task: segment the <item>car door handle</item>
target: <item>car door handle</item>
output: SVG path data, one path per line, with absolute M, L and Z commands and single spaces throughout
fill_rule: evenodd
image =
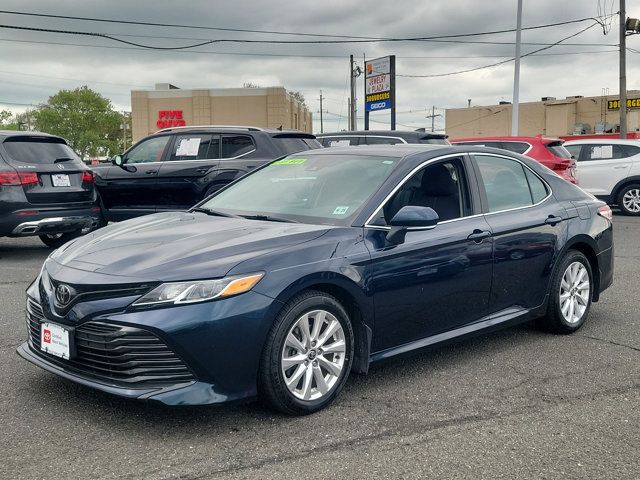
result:
M 472 240 L 476 243 L 481 243 L 483 240 L 492 236 L 492 234 L 490 231 L 484 230 L 475 229 L 467 238 L 468 240 Z
M 554 226 L 559 223 L 563 221 L 562 217 L 557 216 L 553 215 L 549 215 L 545 221 L 545 225 L 546 224 Z
M 148 174 L 156 174 L 158 170 L 146 170 L 145 173 Z
M 621 169 L 628 168 L 628 165 L 626 164 L 622 165 L 620 165 L 612 167 L 615 169 Z
M 205 173 L 209 171 L 209 168 L 201 168 L 196 170 L 197 173 Z

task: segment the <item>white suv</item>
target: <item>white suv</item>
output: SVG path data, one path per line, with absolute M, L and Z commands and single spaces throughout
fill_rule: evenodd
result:
M 564 147 L 568 149 L 578 162 L 577 176 L 581 188 L 612 205 L 617 205 L 624 214 L 631 215 L 640 215 L 640 141 L 633 140 L 593 139 L 573 140 L 564 143 Z

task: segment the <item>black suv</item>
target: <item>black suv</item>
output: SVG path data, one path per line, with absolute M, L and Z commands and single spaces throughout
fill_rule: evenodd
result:
M 118 221 L 155 212 L 187 209 L 225 185 L 257 167 L 277 158 L 293 153 L 321 147 L 313 135 L 297 131 L 286 131 L 253 127 L 219 126 L 203 126 L 199 127 L 180 127 L 161 130 L 141 140 L 123 154 L 113 158 L 111 164 L 94 166 L 97 187 L 102 202 L 104 221 Z
M 317 137 L 323 147 L 392 144 L 430 144 L 449 145 L 448 135 L 430 132 L 425 132 L 423 128 L 413 131 L 376 131 L 372 130 L 360 131 L 344 131 L 340 132 L 319 134 Z
M 0 131 L 0 236 L 18 237 L 38 235 L 46 245 L 56 248 L 86 230 L 97 227 L 100 217 L 100 210 L 94 183 L 94 174 L 71 149 L 63 138 L 35 132 Z

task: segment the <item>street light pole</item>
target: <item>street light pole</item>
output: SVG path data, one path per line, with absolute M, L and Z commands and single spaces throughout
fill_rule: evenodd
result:
M 511 136 L 518 136 L 519 120 L 519 91 L 520 71 L 521 49 L 522 10 L 522 0 L 518 0 L 517 11 L 516 47 L 515 58 L 514 79 L 513 94 L 512 115 Z
M 625 0 L 620 0 L 619 17 L 619 90 L 620 104 L 619 108 L 620 120 L 620 139 L 626 139 L 627 135 L 627 110 L 626 65 L 626 13 Z

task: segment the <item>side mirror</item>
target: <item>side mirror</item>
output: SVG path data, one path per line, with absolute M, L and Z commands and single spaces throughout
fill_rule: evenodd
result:
M 417 230 L 434 228 L 437 224 L 439 220 L 438 214 L 430 207 L 412 206 L 405 206 L 398 211 L 390 221 L 391 229 L 386 238 L 388 244 L 400 244 L 404 242 L 408 229 L 413 229 Z
M 111 162 L 115 165 L 121 167 L 124 165 L 123 157 L 120 155 L 116 155 L 112 158 Z

